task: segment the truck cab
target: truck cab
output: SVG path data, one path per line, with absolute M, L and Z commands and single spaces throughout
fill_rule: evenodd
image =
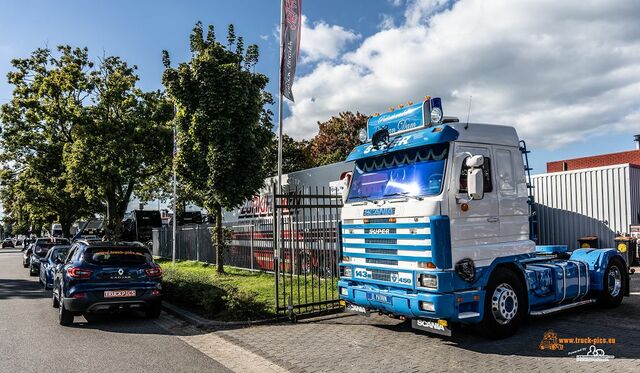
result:
M 594 302 L 600 298 L 603 303 L 618 304 L 628 287 L 626 268 L 615 250 L 577 250 L 569 255 L 567 246 L 537 246 L 530 238 L 529 193 L 519 138 L 514 127 L 487 124 L 465 123 L 442 116 L 442 101 L 438 98 L 428 98 L 423 102 L 371 117 L 360 137 L 363 144 L 355 148 L 346 160 L 355 162 L 354 170 L 345 180 L 344 206 L 342 211 L 340 296 L 348 310 L 366 314 L 375 312 L 412 320 L 413 327 L 449 336 L 451 323 L 479 324 L 487 336 L 502 337 L 513 334 L 524 317 Z

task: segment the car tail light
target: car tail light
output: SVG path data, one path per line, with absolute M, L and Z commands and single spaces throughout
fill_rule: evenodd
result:
M 160 296 L 161 294 L 160 290 L 153 289 L 151 295 L 154 296 Z
M 76 293 L 72 295 L 72 298 L 77 299 L 82 299 L 86 298 L 86 293 Z
M 156 267 L 145 269 L 145 271 L 148 277 L 161 277 L 162 275 L 162 270 L 160 266 Z
M 93 271 L 77 267 L 73 267 L 68 269 L 67 268 L 67 273 L 70 277 L 78 279 L 85 279 L 90 277 Z

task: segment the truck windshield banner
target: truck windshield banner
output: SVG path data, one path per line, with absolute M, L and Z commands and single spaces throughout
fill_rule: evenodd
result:
M 418 128 L 428 123 L 425 117 L 425 113 L 429 113 L 428 106 L 429 101 L 425 101 L 420 103 L 415 104 L 370 118 L 367 123 L 368 137 L 371 138 L 376 131 L 382 127 L 386 127 L 391 135 L 397 132 L 402 132 Z

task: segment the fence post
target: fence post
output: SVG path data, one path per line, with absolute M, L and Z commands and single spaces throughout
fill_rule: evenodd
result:
M 274 277 L 275 281 L 275 298 L 276 314 L 280 313 L 279 312 L 279 267 L 278 244 L 278 240 L 279 234 L 278 230 L 277 203 L 276 197 L 277 193 L 276 183 L 273 183 L 272 202 L 272 229 L 273 235 L 272 237 L 274 254 L 273 258 L 273 262 L 275 275 Z
M 196 261 L 200 262 L 200 251 L 199 238 L 200 224 L 196 224 Z
M 251 225 L 250 230 L 250 251 L 251 261 L 250 259 L 251 265 L 251 270 L 254 270 L 254 225 Z

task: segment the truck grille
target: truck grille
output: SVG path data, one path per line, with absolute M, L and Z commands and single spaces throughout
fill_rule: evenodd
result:
M 397 250 L 393 249 L 386 249 L 370 248 L 366 248 L 365 251 L 368 254 L 382 254 L 393 255 L 397 255 Z
M 366 258 L 366 263 L 370 264 L 374 264 L 393 265 L 398 265 L 398 261 L 397 260 L 385 259 L 370 258 Z
M 365 243 L 370 243 L 389 244 L 397 244 L 397 239 L 376 238 L 375 238 L 367 238 L 366 240 L 365 238 Z
M 372 269 L 371 271 L 372 277 L 371 277 L 373 280 L 384 281 L 390 282 L 392 274 L 398 275 L 397 274 L 399 273 L 395 272 L 378 270 Z

